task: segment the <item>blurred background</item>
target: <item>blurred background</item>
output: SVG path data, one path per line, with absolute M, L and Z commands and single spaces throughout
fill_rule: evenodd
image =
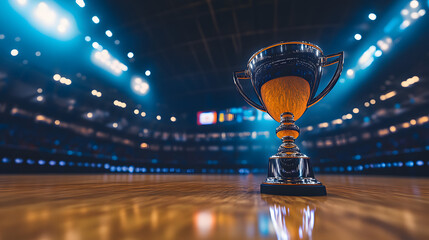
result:
M 244 69 L 249 58 L 257 50 L 279 41 L 306 41 L 319 45 L 327 55 L 345 50 L 345 65 L 341 78 L 331 93 L 304 114 L 297 124 L 302 130 L 297 142 L 302 152 L 311 156 L 315 173 L 344 174 L 377 174 L 427 176 L 429 168 L 429 47 L 428 0 L 398 1 L 345 1 L 341 0 L 315 1 L 242 0 L 228 1 L 159 0 L 155 1 L 107 0 L 6 0 L 0 3 L 0 172 L 5 173 L 180 173 L 235 174 L 266 173 L 269 157 L 275 153 L 280 143 L 274 132 L 278 124 L 267 115 L 248 106 L 237 92 L 232 82 L 232 72 Z M 319 92 L 331 79 L 335 66 L 326 69 Z M 250 83 L 246 83 L 246 90 L 251 93 Z

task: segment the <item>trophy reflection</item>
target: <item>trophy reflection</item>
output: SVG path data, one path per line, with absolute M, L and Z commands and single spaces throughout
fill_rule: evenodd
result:
M 247 64 L 247 70 L 234 72 L 233 79 L 237 89 L 247 103 L 259 110 L 266 112 L 276 121 L 281 123 L 276 130 L 276 134 L 282 141 L 277 153 L 269 158 L 268 176 L 265 182 L 261 184 L 261 193 L 283 195 L 313 196 L 326 195 L 326 188 L 315 178 L 310 162 L 310 158 L 301 152 L 294 142 L 301 132 L 295 122 L 302 116 L 306 109 L 314 105 L 329 93 L 339 79 L 343 66 L 343 52 L 330 55 L 324 55 L 322 50 L 316 45 L 305 42 L 282 42 L 262 49 L 253 54 Z M 334 76 L 325 89 L 315 97 L 324 67 L 329 66 L 338 63 Z M 250 80 L 261 104 L 256 103 L 245 94 L 239 80 L 245 79 Z
M 315 226 L 316 218 L 316 208 L 318 202 L 307 201 L 308 199 L 300 201 L 300 199 L 282 199 L 262 198 L 269 206 L 269 210 L 272 224 L 277 236 L 277 239 L 281 240 L 292 239 L 312 239 L 313 230 Z

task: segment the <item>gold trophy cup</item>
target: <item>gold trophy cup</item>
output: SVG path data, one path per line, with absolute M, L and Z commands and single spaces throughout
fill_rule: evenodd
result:
M 342 52 L 330 55 L 324 55 L 322 49 L 310 42 L 282 42 L 269 46 L 258 51 L 249 59 L 246 70 L 234 72 L 233 79 L 238 91 L 247 103 L 259 110 L 266 112 L 281 125 L 276 129 L 276 134 L 282 141 L 277 153 L 269 158 L 268 175 L 266 181 L 261 184 L 261 193 L 281 195 L 314 196 L 326 195 L 326 188 L 314 176 L 309 157 L 301 153 L 295 142 L 300 132 L 299 128 L 294 124 L 308 108 L 314 105 L 330 92 L 338 80 L 342 71 L 344 54 Z M 334 64 L 338 64 L 334 76 L 325 89 L 315 97 L 324 67 Z M 239 81 L 245 79 L 250 80 L 261 104 L 256 103 L 245 94 Z

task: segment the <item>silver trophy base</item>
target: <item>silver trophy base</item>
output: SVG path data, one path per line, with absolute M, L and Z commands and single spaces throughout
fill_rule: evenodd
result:
M 268 194 L 294 196 L 324 196 L 327 194 L 325 186 L 315 178 L 310 163 L 310 158 L 301 153 L 293 154 L 285 154 L 279 153 L 269 158 L 269 163 L 268 176 L 265 182 L 261 183 L 261 193 Z

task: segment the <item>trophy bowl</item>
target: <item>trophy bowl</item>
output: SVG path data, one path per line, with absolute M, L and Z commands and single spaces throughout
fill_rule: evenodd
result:
M 321 195 L 326 195 L 326 188 L 314 176 L 309 157 L 301 153 L 294 140 L 300 135 L 299 127 L 295 125 L 295 120 L 299 119 L 309 107 L 313 106 L 330 92 L 338 80 L 342 71 L 344 56 L 343 52 L 324 56 L 322 49 L 316 45 L 302 41 L 282 42 L 263 48 L 252 55 L 247 64 L 246 70 L 234 72 L 233 79 L 238 91 L 247 103 L 257 109 L 266 112 L 281 125 L 276 129 L 276 134 L 282 141 L 277 153 L 269 158 L 268 176 L 265 182 L 261 184 L 261 193 L 281 195 L 316 196 Z M 324 68 L 334 64 L 338 64 L 333 77 L 326 87 L 315 97 Z M 259 105 L 246 95 L 239 80 L 250 80 L 256 94 L 260 102 Z

